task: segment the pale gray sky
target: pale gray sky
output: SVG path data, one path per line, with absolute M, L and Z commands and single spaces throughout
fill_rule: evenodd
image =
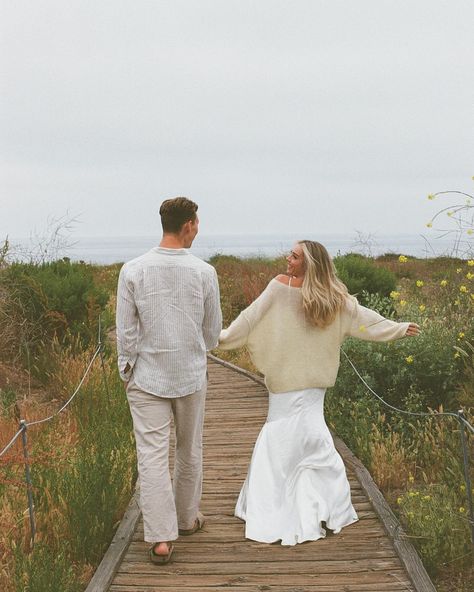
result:
M 159 232 L 158 208 L 163 198 L 184 194 L 200 204 L 202 234 L 257 233 L 313 234 L 337 232 L 422 233 L 437 204 L 426 199 L 428 193 L 451 188 L 473 193 L 474 184 L 474 3 L 470 0 L 361 0 L 354 2 L 333 0 L 112 0 L 13 0 L 0 0 L 0 117 L 1 125 L 0 236 L 24 236 L 43 227 L 48 217 L 79 215 L 76 235 L 152 235 Z

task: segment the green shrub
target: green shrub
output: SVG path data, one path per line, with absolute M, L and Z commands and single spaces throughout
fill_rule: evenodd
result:
M 365 305 L 363 290 L 367 294 L 376 294 L 387 297 L 396 288 L 396 276 L 388 270 L 380 267 L 377 267 L 371 259 L 358 254 L 351 254 L 335 257 L 334 262 L 337 270 L 338 276 L 346 285 L 350 293 L 358 296 L 361 303 Z
M 391 404 L 404 408 L 412 391 L 416 391 L 421 409 L 428 407 L 436 409 L 441 405 L 448 408 L 456 404 L 456 392 L 464 371 L 463 362 L 454 357 L 454 347 L 456 343 L 457 331 L 455 327 L 446 327 L 443 323 L 434 322 L 425 326 L 421 334 L 416 338 L 408 338 L 387 343 L 367 342 L 350 338 L 344 342 L 343 349 L 362 374 L 370 386 Z M 357 378 L 352 368 L 343 356 L 334 392 L 343 397 L 350 396 Z
M 82 263 L 73 263 L 66 259 L 40 265 L 21 263 L 14 263 L 0 272 L 0 331 L 5 337 L 0 348 L 0 354 L 5 358 L 14 360 L 19 358 L 33 375 L 43 381 L 47 378 L 51 345 L 56 338 L 61 345 L 79 342 L 85 347 L 96 339 L 99 314 L 107 303 L 108 295 L 105 289 L 94 284 L 94 270 L 92 266 Z
M 397 500 L 401 520 L 410 532 L 418 533 L 413 538 L 413 542 L 423 559 L 423 563 L 431 574 L 436 574 L 443 564 L 455 562 L 459 565 L 469 564 L 471 543 L 467 508 L 466 503 L 465 487 L 462 481 L 455 481 L 456 486 L 448 486 L 443 484 L 427 485 L 420 488 L 412 487 Z
M 41 313 L 42 304 L 46 306 L 49 311 L 65 321 L 64 327 L 68 328 L 73 334 L 80 335 L 85 341 L 86 345 L 95 334 L 88 325 L 90 318 L 90 309 L 101 310 L 106 304 L 108 296 L 104 289 L 94 285 L 93 266 L 83 263 L 74 263 L 65 258 L 65 259 L 39 265 L 19 263 L 12 264 L 5 272 L 7 276 L 17 289 L 23 285 L 35 287 L 36 296 L 30 305 L 33 309 L 30 314 Z M 22 296 L 22 292 L 18 292 L 23 306 L 28 304 Z
M 386 318 L 393 319 L 396 315 L 396 311 L 393 304 L 393 299 L 386 296 L 382 296 L 378 293 L 370 293 L 366 290 L 362 290 L 359 299 L 362 304 L 366 307 L 374 310 Z

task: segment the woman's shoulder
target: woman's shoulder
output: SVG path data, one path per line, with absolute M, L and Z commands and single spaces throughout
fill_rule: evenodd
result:
M 274 281 L 276 281 L 280 283 L 288 286 L 289 284 L 289 276 L 285 274 L 279 274 L 272 279 L 270 283 Z
M 347 294 L 344 301 L 341 312 L 342 312 L 351 316 L 355 313 L 354 312 L 358 305 L 358 302 L 357 297 L 349 294 Z

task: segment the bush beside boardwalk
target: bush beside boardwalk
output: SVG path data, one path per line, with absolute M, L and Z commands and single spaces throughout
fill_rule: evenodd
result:
M 83 589 L 109 542 L 131 494 L 135 478 L 135 457 L 128 406 L 115 367 L 114 351 L 109 345 L 104 363 L 111 397 L 107 395 L 99 362 L 71 407 L 51 423 L 29 429 L 38 532 L 34 553 L 27 554 L 29 531 L 20 447 L 0 461 L 0 589 L 7 591 L 66 592 Z M 417 321 L 424 329 L 421 337 L 387 345 L 348 340 L 343 347 L 372 387 L 394 405 L 413 411 L 464 406 L 472 423 L 474 407 L 473 326 L 474 298 L 474 264 L 452 259 L 419 260 L 391 255 L 373 260 L 357 255 L 335 258 L 342 277 L 361 302 L 390 317 Z M 328 392 L 326 413 L 329 424 L 365 463 L 406 528 L 441 591 L 468 592 L 471 552 L 457 425 L 453 420 L 409 418 L 388 412 L 366 390 L 343 359 L 337 385 Z M 17 431 L 17 413 L 30 420 L 47 416 L 61 406 L 78 382 L 94 349 L 98 312 L 102 312 L 106 331 L 114 323 L 115 289 L 119 266 L 99 267 L 65 261 L 51 265 L 0 269 L 0 329 L 5 337 L 0 348 L 0 363 L 9 380 L 0 382 L 0 429 L 4 443 Z M 243 259 L 216 255 L 211 261 L 218 271 L 225 325 L 229 324 L 264 288 L 270 279 L 285 269 L 284 259 Z M 245 350 L 215 353 L 252 370 Z M 70 298 L 69 281 L 82 289 L 83 298 Z M 28 311 L 27 331 L 21 326 Z
M 30 535 L 21 447 L 17 443 L 0 461 L 0 589 L 4 592 L 73 592 L 83 590 L 108 546 L 132 494 L 136 478 L 135 450 L 130 416 L 121 380 L 118 376 L 113 349 L 106 348 L 103 370 L 98 359 L 78 395 L 67 409 L 50 422 L 29 428 L 28 435 L 37 528 L 36 542 L 33 553 L 28 553 Z M 96 348 L 98 313 L 102 312 L 106 328 L 111 325 L 114 315 L 114 297 L 106 304 L 115 287 L 117 268 L 101 268 L 64 261 L 39 266 L 17 265 L 0 270 L 0 330 L 5 337 L 0 347 L 0 365 L 4 379 L 0 384 L 0 429 L 2 444 L 7 443 L 17 430 L 19 417 L 32 421 L 49 416 L 61 407 L 77 386 Z

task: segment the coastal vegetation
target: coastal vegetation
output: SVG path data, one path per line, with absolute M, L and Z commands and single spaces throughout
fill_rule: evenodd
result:
M 63 412 L 48 421 L 29 427 L 27 431 L 36 524 L 36 536 L 32 550 L 25 480 L 25 466 L 20 438 L 0 459 L 0 589 L 6 592 L 73 592 L 83 590 L 109 544 L 133 491 L 136 479 L 135 451 L 129 412 L 121 381 L 116 370 L 113 347 L 106 343 L 102 355 L 97 357 L 78 394 Z M 64 405 L 76 388 L 97 348 L 99 312 L 102 317 L 102 330 L 105 334 L 113 323 L 116 268 L 102 268 L 63 260 L 48 263 L 3 265 L 0 274 L 0 428 L 2 448 L 18 430 L 20 418 L 32 423 L 52 416 Z
M 116 284 L 119 266 L 93 266 L 64 259 L 34 264 L 9 262 L 5 248 L 0 255 L 0 429 L 2 447 L 16 434 L 19 418 L 33 421 L 53 415 L 72 395 L 97 347 L 100 315 L 103 347 L 77 396 L 63 412 L 50 421 L 27 428 L 37 526 L 35 545 L 31 551 L 22 450 L 19 440 L 0 460 L 0 588 L 6 592 L 32 591 L 47 592 L 83 590 L 109 543 L 131 496 L 136 478 L 134 448 L 130 417 L 121 382 L 116 371 L 115 350 L 107 334 L 113 332 Z M 352 254 L 335 257 L 338 274 L 362 303 L 393 319 L 415 321 L 423 327 L 421 337 L 381 345 L 348 338 L 343 349 L 369 386 L 393 406 L 409 412 L 433 412 L 430 417 L 410 416 L 389 410 L 371 394 L 343 355 L 337 383 L 326 395 L 326 415 L 328 423 L 366 465 L 422 557 L 440 592 L 467 592 L 473 569 L 459 430 L 456 418 L 436 416 L 435 411 L 464 409 L 467 419 L 474 424 L 474 260 L 465 258 L 417 259 L 394 253 L 375 258 Z M 211 260 L 219 275 L 224 325 L 228 324 L 262 292 L 269 280 L 285 270 L 284 259 L 242 258 L 216 255 Z M 214 351 L 217 355 L 255 372 L 247 351 Z

